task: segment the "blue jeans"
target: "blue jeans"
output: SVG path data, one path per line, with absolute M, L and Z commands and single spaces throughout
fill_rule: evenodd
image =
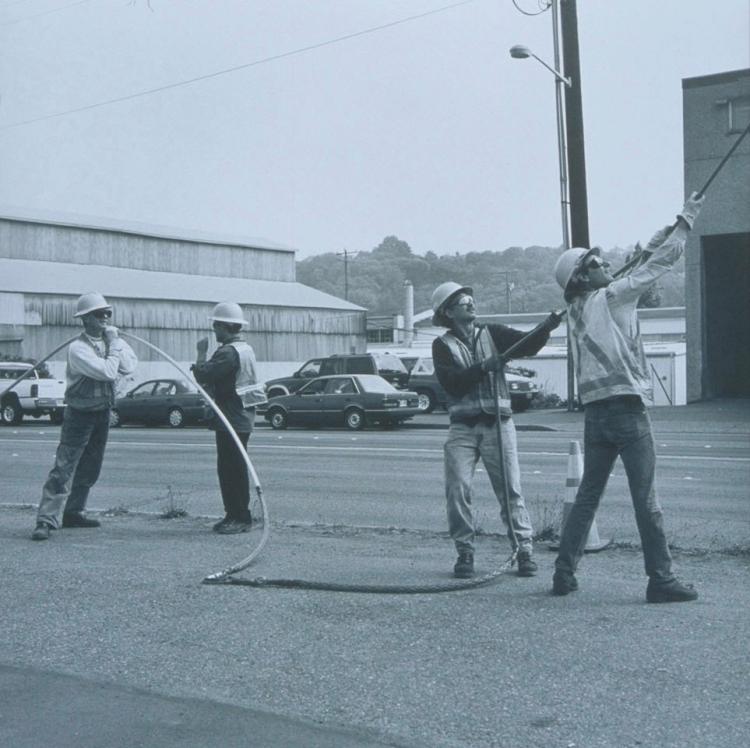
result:
M 663 528 L 662 512 L 655 493 L 655 451 L 650 419 L 640 398 L 633 396 L 622 396 L 585 405 L 584 449 L 584 471 L 575 501 L 563 528 L 558 555 L 555 564 L 557 570 L 567 573 L 574 573 L 583 553 L 589 531 L 615 461 L 619 455 L 625 468 L 644 556 L 646 574 L 657 583 L 668 582 L 674 579 L 671 569 L 671 557 Z
M 108 436 L 110 411 L 82 411 L 67 406 L 61 430 L 60 443 L 57 449 L 55 463 L 43 488 L 41 501 L 38 509 L 37 521 L 59 528 L 61 513 L 80 513 L 84 511 L 90 489 L 96 482 L 100 473 Z
M 508 528 L 508 537 L 513 540 L 504 500 L 504 485 L 498 445 L 496 424 L 482 422 L 472 425 L 452 421 L 444 448 L 445 464 L 445 480 L 449 531 L 458 552 L 474 552 L 475 525 L 472 510 L 472 483 L 477 463 L 481 457 L 500 505 L 502 518 Z M 503 451 L 509 486 L 509 501 L 517 545 L 525 551 L 531 551 L 533 531 L 530 519 L 521 491 L 515 426 L 511 418 L 502 420 Z

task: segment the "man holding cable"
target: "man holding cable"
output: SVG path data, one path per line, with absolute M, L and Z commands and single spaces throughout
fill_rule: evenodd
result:
M 118 335 L 117 328 L 111 325 L 112 307 L 100 293 L 92 292 L 79 297 L 74 317 L 81 319 L 85 331 L 69 345 L 66 372 L 65 413 L 54 465 L 44 486 L 32 538 L 38 541 L 49 539 L 51 530 L 59 528 L 62 512 L 62 528 L 92 528 L 100 526 L 100 521 L 84 515 L 89 492 L 99 477 L 108 437 L 110 413 L 115 397 L 115 383 L 118 376 L 133 373 L 138 363 L 135 353 Z
M 246 323 L 239 305 L 233 302 L 221 302 L 215 306 L 210 317 L 214 333 L 219 346 L 210 359 L 206 361 L 209 340 L 206 336 L 197 342 L 197 361 L 191 368 L 198 383 L 204 386 L 232 427 L 245 450 L 254 425 L 255 410 L 254 405 L 265 400 L 261 386 L 257 383 L 255 355 L 251 346 L 241 339 L 240 332 Z M 217 453 L 217 470 L 225 516 L 212 527 L 218 534 L 234 534 L 248 532 L 253 524 L 249 506 L 250 499 L 248 469 L 243 455 L 226 427 L 217 414 L 213 413 L 208 426 L 214 431 Z
M 532 525 L 521 491 L 515 427 L 513 422 L 508 389 L 504 374 L 505 360 L 501 354 L 524 337 L 525 333 L 500 324 L 483 326 L 476 325 L 477 316 L 472 288 L 447 281 L 436 288 L 432 296 L 433 325 L 449 328 L 447 332 L 433 341 L 432 350 L 436 376 L 447 393 L 450 422 L 449 434 L 444 446 L 445 482 L 449 530 L 458 554 L 453 573 L 458 578 L 471 578 L 474 574 L 474 549 L 475 527 L 472 511 L 472 483 L 477 463 L 481 457 L 500 505 L 503 520 L 508 528 L 508 535 L 517 547 L 518 576 L 528 577 L 536 575 L 537 566 L 532 557 Z M 545 345 L 552 330 L 559 325 L 561 318 L 553 312 L 514 353 L 514 357 L 532 356 Z M 502 433 L 504 463 L 501 464 L 497 430 L 498 416 Z M 497 379 L 499 402 L 495 401 L 492 377 Z M 506 502 L 510 507 L 511 517 L 507 517 Z M 506 475 L 509 496 L 505 496 Z
M 651 603 L 694 601 L 699 595 L 690 585 L 683 585 L 674 576 L 655 485 L 655 450 L 650 420 L 645 406 L 653 401 L 652 387 L 636 313 L 638 298 L 668 272 L 682 255 L 687 236 L 705 200 L 694 192 L 686 202 L 675 226 L 659 230 L 647 244 L 648 259 L 628 275 L 615 279 L 599 256 L 599 249 L 572 248 L 562 253 L 555 266 L 555 276 L 565 295 L 580 399 L 585 409 L 584 442 L 584 470 L 574 503 L 563 528 L 553 579 L 553 595 L 566 595 L 578 589 L 575 572 L 582 556 L 590 528 L 615 461 L 620 455 L 626 472 L 642 546 L 648 583 L 645 599 Z

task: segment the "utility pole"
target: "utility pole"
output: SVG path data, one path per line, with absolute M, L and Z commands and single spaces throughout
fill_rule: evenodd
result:
M 567 137 L 567 156 L 570 220 L 570 241 L 572 246 L 586 248 L 590 248 L 586 178 L 582 98 L 576 0 L 560 0 L 560 23 L 562 39 L 564 74 L 571 80 L 572 85 L 565 87 L 565 117 Z M 568 317 L 567 340 L 567 410 L 571 412 L 574 408 L 575 388 L 575 372 L 571 346 L 571 323 Z
M 506 313 L 511 314 L 511 292 L 515 286 L 511 279 L 514 271 L 504 270 L 506 271 L 497 271 L 497 275 L 503 276 L 505 281 L 506 303 Z
M 344 266 L 344 298 L 348 301 L 348 262 L 350 256 L 354 257 L 357 253 L 356 251 L 352 252 L 345 249 L 341 252 L 337 252 L 337 256 L 343 256 Z
M 561 0 L 561 13 L 560 22 L 562 38 L 564 73 L 571 79 L 572 85 L 565 88 L 565 113 L 567 136 L 567 156 L 569 179 L 571 244 L 576 247 L 590 248 L 589 234 L 583 117 L 582 108 L 582 89 L 580 69 L 576 0 Z

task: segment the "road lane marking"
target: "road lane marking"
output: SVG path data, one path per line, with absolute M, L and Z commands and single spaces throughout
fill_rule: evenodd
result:
M 261 444 L 250 442 L 249 449 L 250 456 L 254 451 L 267 450 L 291 450 L 361 452 L 392 454 L 443 454 L 443 448 L 392 447 L 327 445 L 297 445 Z M 109 440 L 108 449 L 124 447 L 152 448 L 156 447 L 216 449 L 212 442 L 191 442 L 127 441 Z M 706 456 L 701 454 L 691 455 L 672 455 L 658 454 L 658 460 L 699 460 L 703 462 L 727 462 L 750 463 L 750 457 L 728 457 Z M 568 452 L 532 451 L 519 451 L 519 456 L 568 457 Z M 35 445 L 46 444 L 57 444 L 58 440 L 13 439 L 12 444 L 26 443 Z

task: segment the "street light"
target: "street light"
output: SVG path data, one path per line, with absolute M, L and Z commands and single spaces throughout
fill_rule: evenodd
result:
M 517 59 L 525 59 L 532 57 L 555 76 L 556 115 L 557 127 L 561 213 L 562 223 L 563 249 L 570 249 L 569 208 L 570 204 L 568 184 L 566 131 L 563 104 L 562 86 L 572 87 L 572 83 L 570 78 L 563 75 L 560 71 L 560 60 L 558 22 L 558 0 L 552 0 L 553 37 L 554 49 L 554 67 L 545 62 L 527 47 L 522 45 L 515 45 L 509 50 L 512 58 Z M 575 394 L 574 373 L 569 323 L 566 337 L 567 357 L 567 390 L 568 410 L 572 411 Z

